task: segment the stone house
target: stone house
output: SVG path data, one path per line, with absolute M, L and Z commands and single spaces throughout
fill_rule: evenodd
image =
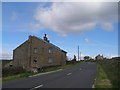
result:
M 103 55 L 100 55 L 100 54 L 96 56 L 95 59 L 98 60 L 103 60 L 104 59 Z
M 84 60 L 92 60 L 92 57 L 88 56 L 86 56 L 85 55 Z
M 46 36 L 46 35 L 45 33 L 44 39 L 41 39 L 35 36 L 32 36 L 30 35 L 28 40 L 27 40 L 15 49 L 13 51 L 13 66 L 21 66 L 25 69 L 28 70 L 34 68 L 38 68 L 51 66 L 64 65 L 66 64 L 66 56 L 67 52 L 52 44 L 50 42 Z

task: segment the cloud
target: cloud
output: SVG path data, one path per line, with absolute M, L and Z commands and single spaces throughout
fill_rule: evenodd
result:
M 40 24 L 36 23 L 30 23 L 29 26 L 30 27 L 29 30 L 31 33 L 35 33 L 39 32 L 40 28 Z
M 89 55 L 81 54 L 81 60 L 85 60 L 84 59 L 85 56 L 89 56 Z M 92 56 L 90 56 L 90 57 L 91 57 Z M 80 57 L 79 56 L 79 58 L 80 58 Z
M 17 16 L 15 12 L 12 12 L 11 19 L 13 21 L 15 21 L 17 18 Z
M 114 54 L 104 54 L 103 56 L 107 58 L 119 57 L 117 56 L 119 55 Z
M 104 23 L 103 25 L 102 23 L 102 28 L 106 31 L 110 32 L 111 30 L 112 32 L 114 28 L 112 24 L 110 23 Z
M 86 31 L 93 30 L 95 29 L 97 24 L 100 24 L 105 31 L 112 31 L 114 28 L 113 23 L 116 22 L 117 22 L 117 12 L 118 7 L 117 3 L 113 2 L 115 3 L 96 2 L 92 3 L 93 2 L 80 2 L 74 3 L 76 2 L 71 2 L 69 3 L 66 2 L 62 3 L 52 3 L 52 5 L 48 7 L 38 7 L 34 16 L 37 21 L 39 21 L 39 24 L 45 27 L 50 30 L 57 32 L 61 35 L 66 36 L 68 34 L 80 34 Z
M 2 3 L 0 1 L 0 35 L 2 31 Z
M 4 51 L 0 50 L 0 59 L 12 59 L 12 52 L 8 51 Z
M 90 40 L 87 38 L 86 38 L 83 40 L 87 43 L 90 43 L 92 41 Z
M 67 60 L 72 60 L 74 58 L 74 54 L 78 60 L 78 53 L 75 53 L 69 52 L 67 58 L 69 59 Z M 85 55 L 86 56 L 90 56 L 89 55 L 83 54 L 81 52 L 81 56 L 79 53 L 79 60 L 82 59 L 80 60 L 84 60 Z

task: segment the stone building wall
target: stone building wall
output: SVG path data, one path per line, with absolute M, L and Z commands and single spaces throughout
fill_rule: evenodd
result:
M 64 64 L 65 66 L 66 62 L 66 57 L 65 53 L 61 51 L 62 50 L 58 48 L 45 41 L 38 39 L 40 38 L 34 37 L 31 36 L 30 38 L 32 38 L 31 41 L 32 39 L 31 44 L 32 42 L 31 49 L 31 63 L 32 67 L 40 67 L 47 66 L 56 65 L 60 65 Z M 38 53 L 36 53 L 34 52 L 34 48 L 37 48 L 38 49 Z M 37 57 L 37 63 L 34 63 L 34 57 Z M 52 58 L 53 62 L 49 63 L 48 60 L 50 58 Z M 49 48 L 52 48 L 53 52 L 51 53 L 49 53 Z
M 28 40 L 26 41 L 18 47 L 13 51 L 13 66 L 18 66 L 16 67 L 21 66 L 26 69 L 30 67 L 29 63 L 28 54 L 28 47 L 29 45 Z
M 26 69 L 35 68 L 33 67 L 37 68 L 36 67 L 38 68 L 48 66 L 61 65 L 65 65 L 66 63 L 66 52 L 57 47 L 50 43 L 34 36 L 29 36 L 29 39 L 21 45 L 14 50 L 13 53 L 13 65 L 16 66 L 21 66 Z M 53 52 L 49 53 L 49 49 L 53 49 L 51 51 Z M 51 61 L 53 62 L 48 62 Z M 36 61 L 38 62 L 35 62 Z

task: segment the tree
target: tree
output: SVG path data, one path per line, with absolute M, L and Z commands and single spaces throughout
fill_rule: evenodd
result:
M 89 56 L 85 56 L 84 59 L 85 60 L 89 60 L 90 57 Z
M 74 59 L 72 60 L 76 61 L 76 56 L 74 54 Z

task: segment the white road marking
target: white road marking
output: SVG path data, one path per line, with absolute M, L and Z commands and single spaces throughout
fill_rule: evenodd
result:
M 79 69 L 82 70 L 82 68 Z
M 93 83 L 92 88 L 95 88 L 95 85 Z M 96 79 L 96 77 L 94 80 L 95 83 Z
M 39 88 L 43 86 L 44 85 L 40 85 L 36 87 L 33 88 Z
M 40 85 L 38 86 L 37 86 L 29 90 L 33 90 L 41 87 L 44 85 Z
M 69 73 L 66 75 L 71 75 L 73 73 Z
M 35 76 L 47 74 L 60 71 L 63 69 L 59 69 L 59 70 L 47 72 L 46 73 L 42 73 L 30 76 L 28 77 L 34 77 Z

